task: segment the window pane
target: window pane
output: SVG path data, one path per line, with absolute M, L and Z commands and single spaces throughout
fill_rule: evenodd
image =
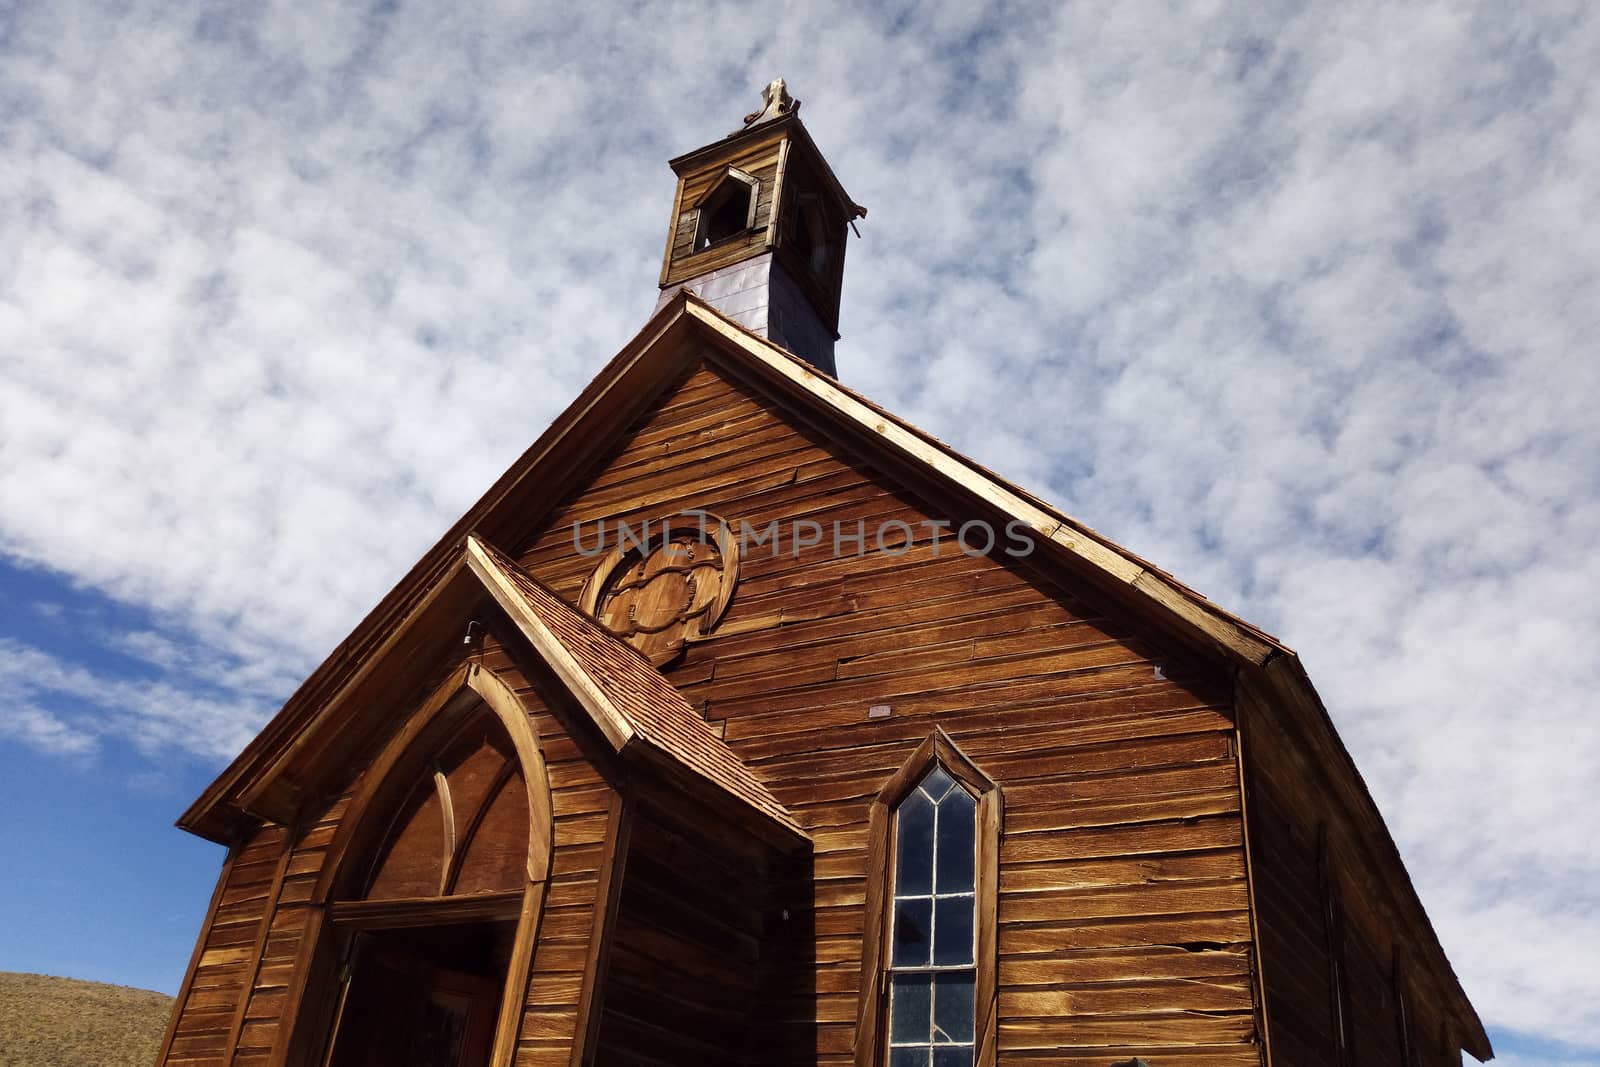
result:
M 936 889 L 937 893 L 971 892 L 974 886 L 975 840 L 975 801 L 964 789 L 956 788 L 951 790 L 939 804 L 937 820 L 937 858 Z
M 929 1050 L 925 1047 L 914 1048 L 905 1048 L 891 1049 L 889 1061 L 889 1067 L 929 1067 Z
M 921 786 L 937 803 L 955 784 L 954 780 L 940 767 L 936 766 L 922 781 Z
M 893 966 L 925 966 L 930 962 L 931 900 L 925 898 L 897 901 L 895 907 L 892 958 Z M 968 910 L 969 940 L 971 921 L 970 917 L 971 903 L 970 898 L 960 898 Z
M 974 1040 L 974 974 L 970 971 L 939 974 L 936 978 L 934 997 L 935 1041 L 970 1042 Z
M 938 899 L 935 923 L 937 934 L 932 961 L 938 965 L 972 964 L 974 958 L 973 936 L 974 932 L 974 897 L 962 896 Z
M 973 1067 L 973 1050 L 971 1046 L 961 1046 L 959 1047 L 942 1047 L 934 1049 L 933 1058 L 933 1067 Z
M 914 790 L 898 807 L 896 822 L 896 895 L 925 894 L 931 892 L 932 886 L 934 820 L 934 805 L 919 791 Z
M 898 974 L 893 976 L 891 1003 L 890 1043 L 926 1042 L 930 1040 L 930 1005 L 932 976 L 925 974 Z

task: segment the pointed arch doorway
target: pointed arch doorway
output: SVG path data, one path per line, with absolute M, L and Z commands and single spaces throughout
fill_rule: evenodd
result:
M 304 1061 L 323 1067 L 507 1067 L 512 1059 L 549 871 L 552 824 L 548 781 L 540 747 L 527 711 L 511 689 L 487 669 L 472 664 L 459 669 L 429 697 L 369 767 L 333 842 L 315 900 L 326 904 L 322 956 L 335 967 L 321 1004 L 311 1005 L 304 1024 L 322 1032 L 318 1054 Z

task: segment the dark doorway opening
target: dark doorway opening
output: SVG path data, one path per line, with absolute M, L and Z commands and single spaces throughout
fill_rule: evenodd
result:
M 326 1063 L 327 1067 L 487 1067 L 514 935 L 514 923 L 485 922 L 397 929 L 365 930 L 353 933 L 346 982 Z

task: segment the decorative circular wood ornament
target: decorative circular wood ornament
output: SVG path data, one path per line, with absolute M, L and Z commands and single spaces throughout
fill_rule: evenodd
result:
M 704 512 L 649 521 L 637 529 L 614 523 L 620 541 L 602 559 L 583 587 L 579 604 L 610 632 L 644 653 L 658 667 L 678 657 L 688 641 L 710 634 L 727 609 L 738 577 L 738 543 L 723 520 Z

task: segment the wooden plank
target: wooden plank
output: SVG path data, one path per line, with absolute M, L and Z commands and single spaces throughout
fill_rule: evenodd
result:
M 342 901 L 333 902 L 328 909 L 332 922 L 353 929 L 389 929 L 512 920 L 516 919 L 522 908 L 523 894 L 519 889 L 452 897 L 427 897 Z
M 669 227 L 669 233 L 664 252 L 659 279 L 660 287 L 665 288 L 668 284 L 668 279 L 674 253 L 676 232 L 684 201 L 684 181 L 680 178 L 676 185 Z
M 1239 803 L 1246 877 L 1247 907 L 1250 916 L 1252 939 L 1255 950 L 1250 955 L 1253 1002 L 1257 1028 L 1261 1036 L 1261 1060 L 1263 1067 L 1275 1067 L 1267 990 L 1267 984 L 1261 949 L 1262 944 L 1258 896 L 1256 889 L 1251 849 L 1251 818 L 1246 770 L 1248 759 L 1244 746 L 1243 731 L 1235 727 L 1234 742 L 1236 753 L 1236 787 Z
M 575 1018 L 576 1028 L 569 1061 L 572 1067 L 586 1067 L 593 1063 L 598 1049 L 598 1036 L 610 950 L 625 876 L 632 818 L 631 806 L 620 792 L 612 791 L 610 795 L 607 832 L 598 873 L 599 896 L 594 911 L 594 923 L 583 968 L 583 980 Z
M 975 1013 L 976 1067 L 995 1067 L 999 1046 L 999 1025 L 1002 1013 L 997 978 L 999 955 L 998 921 L 1001 908 L 1000 895 L 1004 888 L 1000 866 L 1001 842 L 1006 831 L 1004 797 L 1000 787 L 991 781 L 987 792 L 981 793 L 976 814 L 977 846 L 975 877 L 975 901 L 978 910 L 975 945 L 976 970 L 974 988 L 977 1000 Z
M 155 1062 L 159 1065 L 169 1063 L 176 1032 L 192 998 L 196 996 L 196 976 L 205 953 L 206 934 L 213 922 L 241 850 L 237 844 L 228 849 L 221 867 L 217 883 L 210 900 L 177 996 L 174 1001 Z M 202 1001 L 200 1006 L 209 1008 L 226 1006 L 226 999 L 209 998 Z
M 889 877 L 890 837 L 890 813 L 887 804 L 874 803 L 871 808 L 866 845 L 867 854 L 865 915 L 873 917 L 872 921 L 864 921 L 861 952 L 860 995 L 855 1035 L 854 1062 L 857 1067 L 873 1067 L 879 1057 L 880 1033 L 883 1014 L 883 941 L 887 916 L 886 905 Z
M 294 853 L 297 827 L 292 827 L 269 834 L 277 842 L 281 853 L 271 887 L 266 897 L 259 932 L 245 970 L 241 993 L 235 1014 L 229 1027 L 228 1036 L 223 1053 L 223 1063 L 230 1062 L 238 1045 L 255 989 L 272 924 L 289 866 L 289 862 Z
M 1101 948 L 1029 956 L 1012 955 L 1000 960 L 1000 981 L 1003 986 L 1010 989 L 1032 986 L 1081 986 L 1147 982 L 1153 980 L 1209 978 L 1246 978 L 1251 974 L 1249 952 L 1245 946 L 1230 946 L 1214 949 L 1186 950 L 1177 946 L 1148 945 L 1111 949 Z
M 1249 982 L 1244 978 L 1177 979 L 1118 983 L 1111 986 L 1090 985 L 1046 989 L 1002 990 L 1000 994 L 1000 1012 L 1005 1019 L 1040 1018 L 1070 1018 L 1076 1020 L 1094 1016 L 1140 1014 L 1151 1012 L 1249 1013 L 1253 1002 Z
M 771 217 L 765 233 L 764 244 L 766 248 L 771 249 L 782 241 L 783 214 L 785 207 L 783 196 L 783 189 L 787 172 L 789 168 L 789 156 L 791 143 L 787 138 L 779 142 L 772 192 Z
M 491 1067 L 509 1067 L 514 1060 L 520 1027 L 533 977 L 531 970 L 542 912 L 551 886 L 546 876 L 537 880 L 529 880 L 522 890 L 516 932 L 509 958 L 491 1054 Z M 548 861 L 542 867 L 548 873 Z
M 1420 1015 L 1448 1021 L 1451 1039 L 1480 1059 L 1493 1054 L 1480 1020 L 1458 984 L 1423 908 L 1412 890 L 1401 859 L 1376 807 L 1298 662 L 1285 659 L 1263 671 L 1241 675 L 1240 695 L 1241 721 L 1256 754 L 1252 765 L 1264 778 L 1284 782 L 1278 794 L 1292 809 L 1293 819 L 1307 826 L 1326 826 L 1337 877 L 1351 889 L 1341 896 L 1348 918 L 1380 953 L 1393 954 L 1398 947 L 1428 964 L 1414 974 Z
M 1105 1016 L 1088 1018 L 1024 1019 L 1002 1019 L 1000 1033 L 1001 1046 L 1011 1052 L 1123 1046 L 1180 1048 L 1198 1045 L 1250 1044 L 1254 1037 L 1254 1028 L 1248 1012 L 1224 1014 L 1179 1011 L 1166 1014 L 1141 1014 L 1125 1017 Z

